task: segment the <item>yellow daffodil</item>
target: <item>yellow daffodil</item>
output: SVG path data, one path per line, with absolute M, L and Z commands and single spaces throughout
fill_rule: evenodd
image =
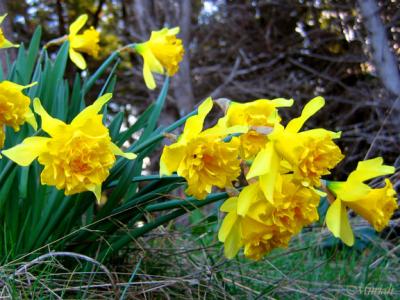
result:
M 146 85 L 150 89 L 154 89 L 156 85 L 152 72 L 160 74 L 164 74 L 165 70 L 169 76 L 173 76 L 178 71 L 180 62 L 183 58 L 184 50 L 181 39 L 176 38 L 176 36 L 179 32 L 179 26 L 171 29 L 165 28 L 158 31 L 152 31 L 150 38 L 147 42 L 137 44 L 134 49 L 142 56 L 144 61 L 143 70 L 143 74 Z
M 354 235 L 352 231 L 348 217 L 346 208 L 350 208 L 355 212 L 368 221 L 377 231 L 381 231 L 388 223 L 394 211 L 398 208 L 396 196 L 396 193 L 388 179 L 385 180 L 385 185 L 383 188 L 373 189 L 363 182 L 373 178 L 394 173 L 395 169 L 391 166 L 383 165 L 383 159 L 379 157 L 372 159 L 359 162 L 355 171 L 350 174 L 345 182 L 328 182 L 327 187 L 336 196 L 336 200 L 332 203 L 327 212 L 326 219 L 327 226 L 334 236 L 340 238 L 346 245 L 351 246 L 354 244 Z
M 237 137 L 233 137 L 229 142 L 222 139 L 229 133 L 231 129 L 223 130 L 217 127 L 202 131 L 204 120 L 214 104 L 210 97 L 199 106 L 198 114 L 189 118 L 186 122 L 184 130 L 178 141 L 172 145 L 164 147 L 160 162 L 160 175 L 169 175 L 175 171 L 187 180 L 188 184 L 187 194 L 194 196 L 199 199 L 203 199 L 211 190 L 213 186 L 223 188 L 232 186 L 232 181 L 236 180 L 240 173 L 239 146 L 239 141 Z
M 294 134 L 289 132 L 284 133 L 275 140 L 275 148 L 281 157 L 290 164 L 290 168 L 293 172 L 297 180 L 308 186 L 320 186 L 320 182 L 321 176 L 330 174 L 329 170 L 335 167 L 344 157 L 340 149 L 333 141 L 333 139 L 340 137 L 340 134 L 321 129 L 313 129 Z
M 219 126 L 230 127 L 240 125 L 246 125 L 250 127 L 250 130 L 246 133 L 240 136 L 241 148 L 241 157 L 246 160 L 253 159 L 257 153 L 258 153 L 268 140 L 267 136 L 261 132 L 264 131 L 271 131 L 275 124 L 275 123 L 281 121 L 276 108 L 285 107 L 289 107 L 293 105 L 293 100 L 279 98 L 271 100 L 265 99 L 260 99 L 245 103 L 231 102 L 226 112 L 226 116 L 219 121 Z
M 221 207 L 221 211 L 229 213 L 225 216 L 219 232 L 219 240 L 224 243 L 225 256 L 232 259 L 237 253 L 241 247 L 244 247 L 244 253 L 246 257 L 257 260 L 273 249 L 279 247 L 286 247 L 293 236 L 298 233 L 303 227 L 312 223 L 318 220 L 318 214 L 319 196 L 311 190 L 295 183 L 292 175 L 279 176 L 279 182 L 278 186 L 275 190 L 275 203 L 271 204 L 265 197 L 258 182 L 253 183 L 243 189 L 238 197 L 233 197 L 227 200 Z
M 78 68 L 82 69 L 86 69 L 87 65 L 85 59 L 81 53 L 85 53 L 91 56 L 97 58 L 100 47 L 99 44 L 100 38 L 100 34 L 97 30 L 92 27 L 88 29 L 84 30 L 83 34 L 77 34 L 87 22 L 88 17 L 85 13 L 84 15 L 79 16 L 77 20 L 70 25 L 68 39 L 70 43 L 69 54 L 71 60 Z
M 25 86 L 19 85 L 15 83 L 8 81 L 4 81 L 0 83 L 0 124 L 5 125 L 12 127 L 15 131 L 19 131 L 21 125 L 27 122 L 36 130 L 37 126 L 36 120 L 30 108 L 30 98 L 24 95 L 22 91 L 25 89 L 36 85 L 36 82 Z
M 0 148 L 2 148 L 4 143 L 5 135 L 5 130 L 4 126 L 8 126 L 12 127 L 15 131 L 19 131 L 21 125 L 22 125 L 26 122 L 32 126 L 36 131 L 37 127 L 36 120 L 30 108 L 30 98 L 24 95 L 22 91 L 36 84 L 36 82 L 26 86 L 19 85 L 15 83 L 8 81 L 4 81 L 0 83 L 0 124 L 1 128 L 0 141 Z
M 299 133 L 305 122 L 320 109 L 324 106 L 325 102 L 322 97 L 316 97 L 306 104 L 300 117 L 291 120 L 285 128 L 281 124 L 276 124 L 272 133 L 268 135 L 269 141 L 260 151 L 255 158 L 247 176 L 248 179 L 258 176 L 262 186 L 265 195 L 269 201 L 273 202 L 273 191 L 278 174 L 281 173 L 293 172 L 295 181 L 296 179 L 305 186 L 320 186 L 320 178 L 324 175 L 329 174 L 329 170 L 336 166 L 343 158 L 340 148 L 331 140 L 339 137 L 341 133 L 336 133 L 323 129 L 316 129 L 305 131 Z
M 129 159 L 133 159 L 137 156 L 132 153 L 124 153 L 112 142 L 108 130 L 102 123 L 102 115 L 98 114 L 104 104 L 111 99 L 112 94 L 106 94 L 98 99 L 91 105 L 87 107 L 74 118 L 70 125 L 51 117 L 45 110 L 38 99 L 33 100 L 35 112 L 39 114 L 42 120 L 42 129 L 50 135 L 50 137 L 27 137 L 21 144 L 2 152 L 5 156 L 22 166 L 29 166 L 36 157 L 41 165 L 45 165 L 40 177 L 42 184 L 52 185 L 59 189 L 64 189 L 66 196 L 85 191 L 92 191 L 95 195 L 98 202 L 101 198 L 101 184 L 108 177 L 110 169 L 115 161 L 115 155 L 123 156 Z
M 19 45 L 15 44 L 14 44 L 8 40 L 6 38 L 1 28 L 0 29 L 0 49 L 2 48 L 19 47 Z M 5 15 L 0 16 L 0 25 L 1 25 L 7 15 L 8 14 L 3 14 Z

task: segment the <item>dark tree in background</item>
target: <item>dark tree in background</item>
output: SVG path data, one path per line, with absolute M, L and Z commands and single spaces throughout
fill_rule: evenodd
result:
M 103 48 L 100 59 L 104 59 L 111 51 L 124 44 L 147 39 L 151 31 L 165 27 L 180 26 L 186 54 L 179 73 L 172 80 L 173 92 L 168 100 L 163 122 L 168 123 L 191 110 L 199 102 L 210 95 L 216 98 L 222 97 L 244 102 L 259 98 L 292 97 L 296 100 L 295 106 L 286 113 L 288 118 L 298 115 L 300 107 L 308 100 L 317 95 L 323 95 L 327 101 L 326 107 L 310 121 L 309 126 L 322 126 L 330 129 L 343 131 L 341 146 L 347 157 L 334 176 L 343 179 L 344 174 L 354 168 L 356 161 L 368 157 L 382 155 L 387 163 L 399 166 L 400 139 L 399 132 L 400 125 L 398 91 L 399 74 L 398 65 L 400 22 L 400 3 L 396 1 L 285 0 L 233 0 L 90 0 L 86 1 L 72 0 L 35 0 L 17 1 L 3 0 L 10 17 L 14 41 L 28 41 L 36 25 L 42 24 L 45 42 L 68 32 L 68 26 L 79 14 L 89 13 L 89 24 L 101 28 Z M 115 99 L 123 104 L 132 104 L 140 113 L 155 97 L 157 92 L 147 91 L 142 78 L 140 57 L 127 52 L 119 70 L 120 74 Z M 100 62 L 90 59 L 89 70 Z

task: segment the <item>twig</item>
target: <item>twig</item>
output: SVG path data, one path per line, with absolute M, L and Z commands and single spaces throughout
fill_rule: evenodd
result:
M 99 262 L 85 255 L 71 252 L 52 252 L 42 255 L 18 268 L 11 277 L 11 279 L 18 275 L 22 274 L 27 272 L 27 269 L 35 265 L 43 263 L 49 258 L 62 257 L 69 257 L 86 261 L 97 266 L 106 274 L 109 279 L 116 296 L 119 295 L 119 290 L 114 280 L 112 273 L 108 269 L 108 268 Z

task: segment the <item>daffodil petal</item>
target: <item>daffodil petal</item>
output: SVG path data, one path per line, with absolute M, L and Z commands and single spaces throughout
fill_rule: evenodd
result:
M 272 102 L 275 107 L 291 107 L 293 105 L 294 101 L 293 99 L 277 98 L 272 100 L 271 99 L 271 104 Z
M 14 44 L 10 41 L 6 39 L 5 38 L 0 46 L 0 48 L 4 49 L 8 48 L 12 48 L 13 47 L 18 48 L 19 46 L 18 44 Z
M 150 48 L 145 43 L 143 44 L 139 44 L 136 48 L 138 52 L 138 53 L 142 55 L 144 61 L 144 65 L 147 65 L 149 69 L 153 72 L 160 74 L 164 74 L 164 69 L 162 65 L 157 59 L 154 55 Z
M 229 234 L 238 217 L 236 213 L 234 212 L 230 212 L 232 213 L 228 213 L 224 218 L 218 233 L 218 237 L 219 241 L 224 242 Z
M 249 179 L 266 174 L 270 171 L 272 159 L 277 156 L 272 142 L 270 142 L 261 150 L 259 152 L 255 158 L 246 177 L 248 179 Z
M 253 203 L 259 199 L 257 196 L 260 190 L 258 183 L 256 184 L 251 184 L 247 186 L 243 189 L 239 195 L 238 199 L 237 210 L 238 215 L 245 216 Z
M 96 186 L 93 192 L 96 198 L 97 203 L 100 204 L 101 202 L 101 187 L 102 189 L 101 185 L 96 185 Z
M 220 210 L 220 211 L 225 212 L 236 212 L 237 208 L 238 197 L 230 197 L 221 205 Z
M 35 131 L 37 130 L 37 124 L 36 119 L 32 111 L 30 110 L 32 109 L 28 109 L 28 111 L 25 115 L 26 122 L 32 126 Z
M 87 65 L 85 60 L 82 54 L 79 53 L 72 48 L 70 48 L 69 51 L 69 56 L 72 62 L 79 68 L 83 70 L 87 68 Z
M 393 166 L 383 165 L 383 157 L 377 157 L 375 158 L 359 162 L 357 166 L 356 170 L 351 173 L 348 178 L 349 181 L 358 181 L 362 182 L 373 178 L 385 175 L 393 174 L 395 172 L 395 168 Z
M 0 24 L 2 24 L 2 23 L 8 14 L 6 13 L 1 16 L 0 17 Z
M 2 154 L 9 158 L 11 160 L 22 166 L 27 166 L 31 164 L 33 160 L 37 158 L 42 152 L 46 150 L 47 146 L 46 145 L 50 138 L 44 137 L 30 137 L 25 139 L 22 143 L 9 149 L 2 151 Z
M 328 228 L 332 233 L 336 237 L 341 239 L 346 245 L 351 246 L 354 244 L 354 235 L 350 225 L 346 209 L 343 202 L 339 199 L 337 199 L 329 206 L 326 216 L 326 223 Z
M 52 136 L 55 135 L 62 133 L 64 131 L 66 124 L 62 121 L 52 117 L 48 114 L 41 104 L 40 100 L 36 97 L 33 102 L 34 110 L 36 113 L 40 115 L 42 122 L 42 129 L 50 135 Z
M 180 31 L 180 27 L 173 27 L 175 28 L 168 29 L 168 35 L 175 35 L 179 34 Z
M 134 153 L 129 152 L 127 153 L 123 152 L 118 146 L 113 143 L 111 143 L 110 146 L 113 153 L 115 155 L 121 156 L 131 160 L 136 158 L 138 156 Z
M 243 245 L 243 243 L 241 237 L 241 227 L 240 222 L 235 222 L 231 228 L 230 233 L 225 239 L 224 246 L 224 254 L 226 258 L 231 259 L 235 257 L 240 249 Z
M 213 106 L 213 102 L 211 97 L 208 97 L 198 108 L 198 110 L 197 115 L 191 116 L 191 117 L 187 119 L 182 136 L 181 137 L 182 141 L 185 141 L 191 137 L 195 136 L 201 132 L 204 124 L 204 121 L 206 117 L 211 110 Z
M 144 63 L 143 68 L 143 75 L 145 83 L 148 89 L 152 90 L 156 88 L 156 85 L 153 74 L 152 73 L 148 64 Z
M 325 105 L 325 101 L 323 97 L 318 96 L 309 101 L 304 107 L 300 117 L 291 120 L 286 127 L 286 130 L 291 131 L 289 132 L 297 133 L 303 126 L 306 121 L 318 111 Z
M 185 152 L 185 146 L 181 144 L 177 143 L 176 143 L 169 146 L 165 146 L 163 150 L 163 152 L 160 159 L 160 175 L 170 175 L 174 172 L 178 170 L 180 164 L 184 156 Z
M 88 15 L 86 14 L 82 14 L 84 15 L 81 15 L 70 25 L 69 30 L 69 35 L 71 36 L 76 35 L 81 28 L 85 25 L 88 19 Z
M 112 93 L 106 93 L 100 97 L 92 104 L 88 106 L 83 110 L 72 120 L 71 125 L 75 127 L 78 127 L 83 125 L 87 120 L 88 119 L 98 115 L 98 113 L 102 108 L 112 97 Z

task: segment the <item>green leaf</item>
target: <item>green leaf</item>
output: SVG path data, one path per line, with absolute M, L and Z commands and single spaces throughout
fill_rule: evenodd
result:
M 108 57 L 96 71 L 92 76 L 90 76 L 83 86 L 82 91 L 82 95 L 84 96 L 92 87 L 95 83 L 102 75 L 110 64 L 116 59 L 118 58 L 119 52 L 115 51 Z
M 148 122 L 148 123 L 145 129 L 138 142 L 138 144 L 147 139 L 155 129 L 157 125 L 161 111 L 164 105 L 166 98 L 168 90 L 170 78 L 166 77 L 164 84 L 160 93 L 156 101 Z
M 122 146 L 124 142 L 128 140 L 132 135 L 134 133 L 143 128 L 147 125 L 148 119 L 152 113 L 152 112 L 154 108 L 154 104 L 151 104 L 138 118 L 134 124 L 125 131 L 118 135 L 116 144 L 120 147 Z
M 116 140 L 117 137 L 120 131 L 121 126 L 124 119 L 124 114 L 123 112 L 119 112 L 114 118 L 110 125 L 108 126 L 111 138 L 113 141 Z
M 28 55 L 27 59 L 26 72 L 25 77 L 26 83 L 30 83 L 31 76 L 34 68 L 37 56 L 39 51 L 41 36 L 42 33 L 41 26 L 38 26 L 35 31 L 31 39 L 28 50 Z
M 84 105 L 83 96 L 82 98 L 81 89 L 81 81 L 79 73 L 76 73 L 73 85 L 72 93 L 70 101 L 70 108 L 68 112 L 68 116 L 67 121 L 70 122 L 72 121 L 74 117 L 78 115 Z

